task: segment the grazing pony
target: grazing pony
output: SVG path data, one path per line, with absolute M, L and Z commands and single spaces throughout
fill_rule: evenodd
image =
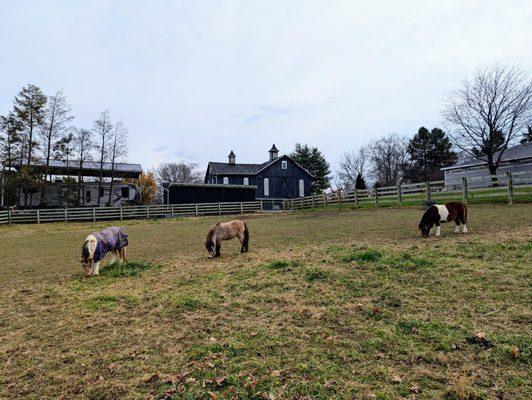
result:
M 462 232 L 467 234 L 467 209 L 466 205 L 460 202 L 449 202 L 444 205 L 433 205 L 428 208 L 423 215 L 418 227 L 421 231 L 422 237 L 428 237 L 431 229 L 435 224 L 436 228 L 436 236 L 440 236 L 440 223 L 444 223 L 452 221 L 456 223 L 455 233 L 460 233 L 460 225 L 462 225 Z
M 81 262 L 87 277 L 94 275 L 99 275 L 100 261 L 104 258 L 106 253 L 111 252 L 111 265 L 118 258 L 120 263 L 126 260 L 126 248 L 128 244 L 128 236 L 124 229 L 120 227 L 110 227 L 98 232 L 90 234 L 85 240 L 82 247 L 82 255 Z
M 225 240 L 230 240 L 237 236 L 242 246 L 240 253 L 249 252 L 249 231 L 247 226 L 243 221 L 235 220 L 224 223 L 217 223 L 208 233 L 205 244 L 206 250 L 211 254 L 210 257 L 212 258 L 221 256 L 220 255 L 221 242 Z

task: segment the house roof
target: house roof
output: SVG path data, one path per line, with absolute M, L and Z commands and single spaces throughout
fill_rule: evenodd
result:
M 69 160 L 68 162 L 63 160 L 50 160 L 49 165 L 49 173 L 53 175 L 77 175 L 77 170 L 79 167 L 79 160 Z M 115 168 L 114 176 L 117 178 L 137 178 L 142 172 L 142 168 L 140 164 L 124 163 L 115 163 Z M 83 172 L 84 176 L 99 176 L 100 164 L 99 162 L 89 161 L 83 161 Z M 30 162 L 30 167 L 43 173 L 46 168 L 46 159 L 35 159 Z M 104 161 L 102 171 L 104 177 L 110 177 L 112 174 L 112 164 Z M 28 164 L 24 159 L 22 162 L 19 161 L 3 166 L 18 169 Z
M 217 162 L 209 162 L 207 170 L 207 174 L 209 172 L 214 175 L 255 175 L 257 174 L 266 168 L 284 158 L 288 158 L 312 177 L 314 176 L 308 171 L 288 156 L 284 155 L 275 159 L 259 164 L 247 164 L 237 163 L 233 164 Z
M 525 159 L 532 158 L 532 143 L 526 143 L 506 149 L 502 155 L 501 162 L 507 162 L 520 160 Z M 442 168 L 441 170 L 451 170 L 461 168 L 467 168 L 475 166 L 479 166 L 487 164 L 487 160 L 478 159 L 471 157 L 470 158 L 466 158 L 459 161 L 455 164 L 447 167 Z M 496 152 L 494 156 L 495 160 L 499 156 L 500 152 Z

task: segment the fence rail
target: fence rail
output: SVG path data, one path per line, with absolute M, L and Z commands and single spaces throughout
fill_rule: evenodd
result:
M 532 171 L 508 173 L 494 177 L 489 176 L 485 177 L 463 178 L 461 182 L 450 185 L 445 185 L 445 181 L 440 181 L 406 184 L 395 186 L 336 192 L 285 200 L 283 206 L 283 210 L 299 210 L 311 208 L 337 206 L 341 208 L 343 204 L 349 204 L 356 208 L 366 206 L 376 207 L 395 204 L 418 204 L 423 202 L 460 200 L 466 203 L 471 202 L 506 202 L 511 205 L 516 201 L 532 201 Z
M 264 210 L 264 202 L 258 199 L 257 201 L 239 202 L 211 203 L 181 204 L 116 207 L 88 208 L 44 209 L 21 209 L 0 211 L 0 224 L 33 223 L 60 222 L 71 222 L 115 220 L 140 219 L 147 219 L 165 217 L 196 216 L 252 213 Z

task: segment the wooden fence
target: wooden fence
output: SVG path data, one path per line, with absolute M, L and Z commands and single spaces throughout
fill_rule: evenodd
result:
M 486 177 L 464 178 L 458 183 L 446 186 L 444 181 L 440 181 L 400 185 L 388 187 L 370 188 L 362 190 L 344 191 L 308 196 L 295 199 L 285 200 L 283 206 L 283 210 L 297 210 L 313 208 L 336 206 L 340 209 L 343 204 L 348 204 L 354 208 L 363 207 L 375 207 L 405 204 L 409 205 L 420 204 L 431 201 L 444 202 L 456 200 L 466 203 L 499 202 L 506 202 L 511 205 L 516 201 L 532 201 L 532 172 L 527 171 L 498 175 L 495 180 L 490 176 Z
M 0 211 L 0 224 L 31 223 L 60 222 L 72 222 L 113 220 L 146 219 L 165 217 L 196 216 L 233 214 L 243 214 L 263 211 L 266 201 L 258 200 L 259 201 L 239 202 L 184 204 L 156 205 L 142 206 L 114 207 L 88 208 L 44 209 L 28 209 Z

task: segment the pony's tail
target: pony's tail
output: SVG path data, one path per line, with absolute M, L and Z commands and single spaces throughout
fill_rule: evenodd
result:
M 243 247 L 245 252 L 248 252 L 249 250 L 249 230 L 246 223 L 244 223 L 244 234 Z
M 464 203 L 463 206 L 463 220 L 462 222 L 464 225 L 467 224 L 467 207 Z

